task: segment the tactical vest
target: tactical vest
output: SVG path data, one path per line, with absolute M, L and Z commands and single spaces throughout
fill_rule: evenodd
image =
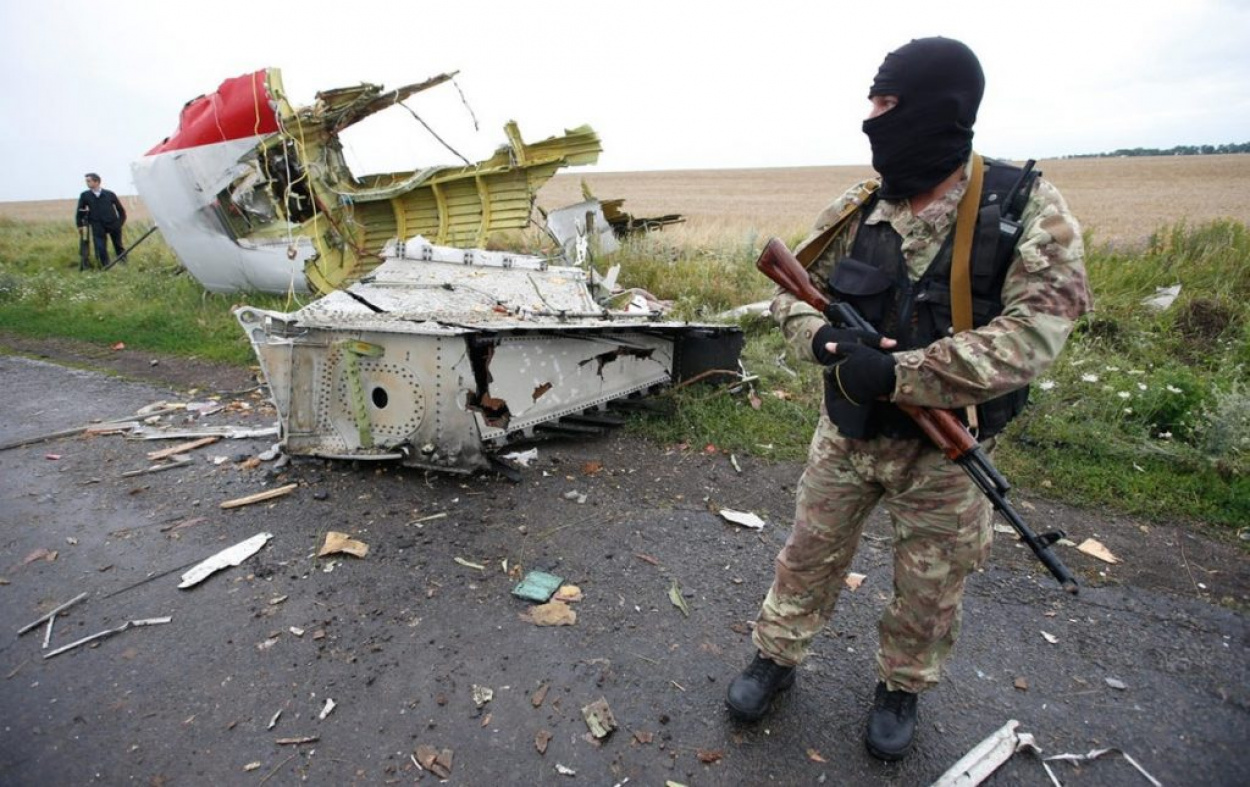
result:
M 912 283 L 901 249 L 902 239 L 888 222 L 866 223 L 878 197 L 874 194 L 864 206 L 850 256 L 836 262 L 827 285 L 833 297 L 853 305 L 882 335 L 898 339 L 898 350 L 918 349 L 953 334 L 950 287 L 954 226 L 921 278 Z M 986 157 L 982 195 L 976 223 L 971 261 L 973 328 L 984 326 L 1003 312 L 1002 286 L 1023 229 L 1019 220 L 1038 176 L 1030 161 L 1023 169 Z M 844 435 L 861 440 L 880 435 L 905 439 L 920 438 L 923 434 L 911 418 L 889 402 L 873 402 L 865 408 L 832 403 L 833 398 L 827 397 L 829 416 Z M 1026 405 L 1029 391 L 1027 386 L 978 405 L 979 440 L 997 435 Z M 956 414 L 966 420 L 963 410 Z

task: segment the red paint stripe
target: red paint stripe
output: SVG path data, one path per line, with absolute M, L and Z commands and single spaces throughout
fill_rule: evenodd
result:
M 254 73 L 225 80 L 213 94 L 198 97 L 185 105 L 180 115 L 179 126 L 175 133 L 148 151 L 146 155 L 151 155 L 270 133 L 278 131 L 278 122 L 273 106 L 273 100 L 266 87 L 266 69 Z

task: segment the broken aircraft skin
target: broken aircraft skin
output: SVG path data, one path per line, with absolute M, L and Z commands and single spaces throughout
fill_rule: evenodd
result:
M 420 236 L 386 246 L 383 263 L 358 282 L 289 314 L 243 307 L 235 313 L 259 358 L 280 415 L 284 448 L 289 454 L 348 459 L 397 460 L 408 466 L 457 472 L 488 468 L 495 453 L 509 444 L 552 434 L 594 434 L 621 421 L 607 411 L 610 405 L 716 369 L 736 375 L 743 337 L 739 328 L 664 321 L 659 312 L 612 312 L 594 300 L 585 269 L 552 265 L 540 257 L 435 245 Z
M 505 125 L 506 144 L 485 161 L 463 166 L 434 166 L 422 170 L 355 176 L 346 165 L 339 136 L 343 129 L 414 94 L 452 80 L 454 72 L 385 92 L 381 86 L 368 84 L 319 92 L 312 107 L 295 108 L 288 102 L 278 68 L 270 68 L 224 81 L 215 93 L 191 100 L 182 110 L 177 132 L 148 151 L 132 168 L 137 189 L 161 233 L 188 271 L 209 291 L 311 292 L 325 294 L 361 278 L 382 262 L 381 252 L 388 240 L 421 235 L 441 244 L 482 247 L 493 233 L 527 227 L 537 191 L 560 167 L 595 163 L 602 148 L 596 134 L 586 125 L 532 145 L 523 142 L 515 122 Z

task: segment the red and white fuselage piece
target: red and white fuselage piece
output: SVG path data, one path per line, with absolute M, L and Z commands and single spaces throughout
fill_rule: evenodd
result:
M 276 98 L 272 95 L 267 78 L 269 70 L 265 69 L 224 81 L 215 93 L 195 98 L 183 107 L 177 131 L 131 165 L 136 188 L 164 238 L 190 273 L 210 291 L 308 292 L 309 288 L 304 271 L 307 260 L 316 252 L 313 243 L 293 230 L 287 236 L 262 239 L 237 237 L 220 215 L 219 195 L 250 168 L 241 160 L 269 138 L 280 132 Z

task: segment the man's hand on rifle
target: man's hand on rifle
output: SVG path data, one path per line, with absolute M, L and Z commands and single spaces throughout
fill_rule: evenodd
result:
M 818 362 L 828 367 L 842 359 L 835 352 L 829 349 L 830 345 L 855 343 L 873 346 L 876 339 L 876 333 L 850 328 L 839 328 L 826 323 L 817 331 L 812 340 L 812 351 Z M 894 340 L 882 338 L 879 345 L 883 348 L 892 348 L 897 344 Z
M 854 405 L 863 405 L 892 393 L 896 384 L 896 362 L 892 354 L 862 343 L 852 336 L 824 344 L 824 355 L 833 359 L 829 371 L 833 377 L 838 391 Z M 896 340 L 882 337 L 880 347 L 887 349 L 896 346 Z M 855 331 L 831 329 L 843 334 L 859 334 Z

